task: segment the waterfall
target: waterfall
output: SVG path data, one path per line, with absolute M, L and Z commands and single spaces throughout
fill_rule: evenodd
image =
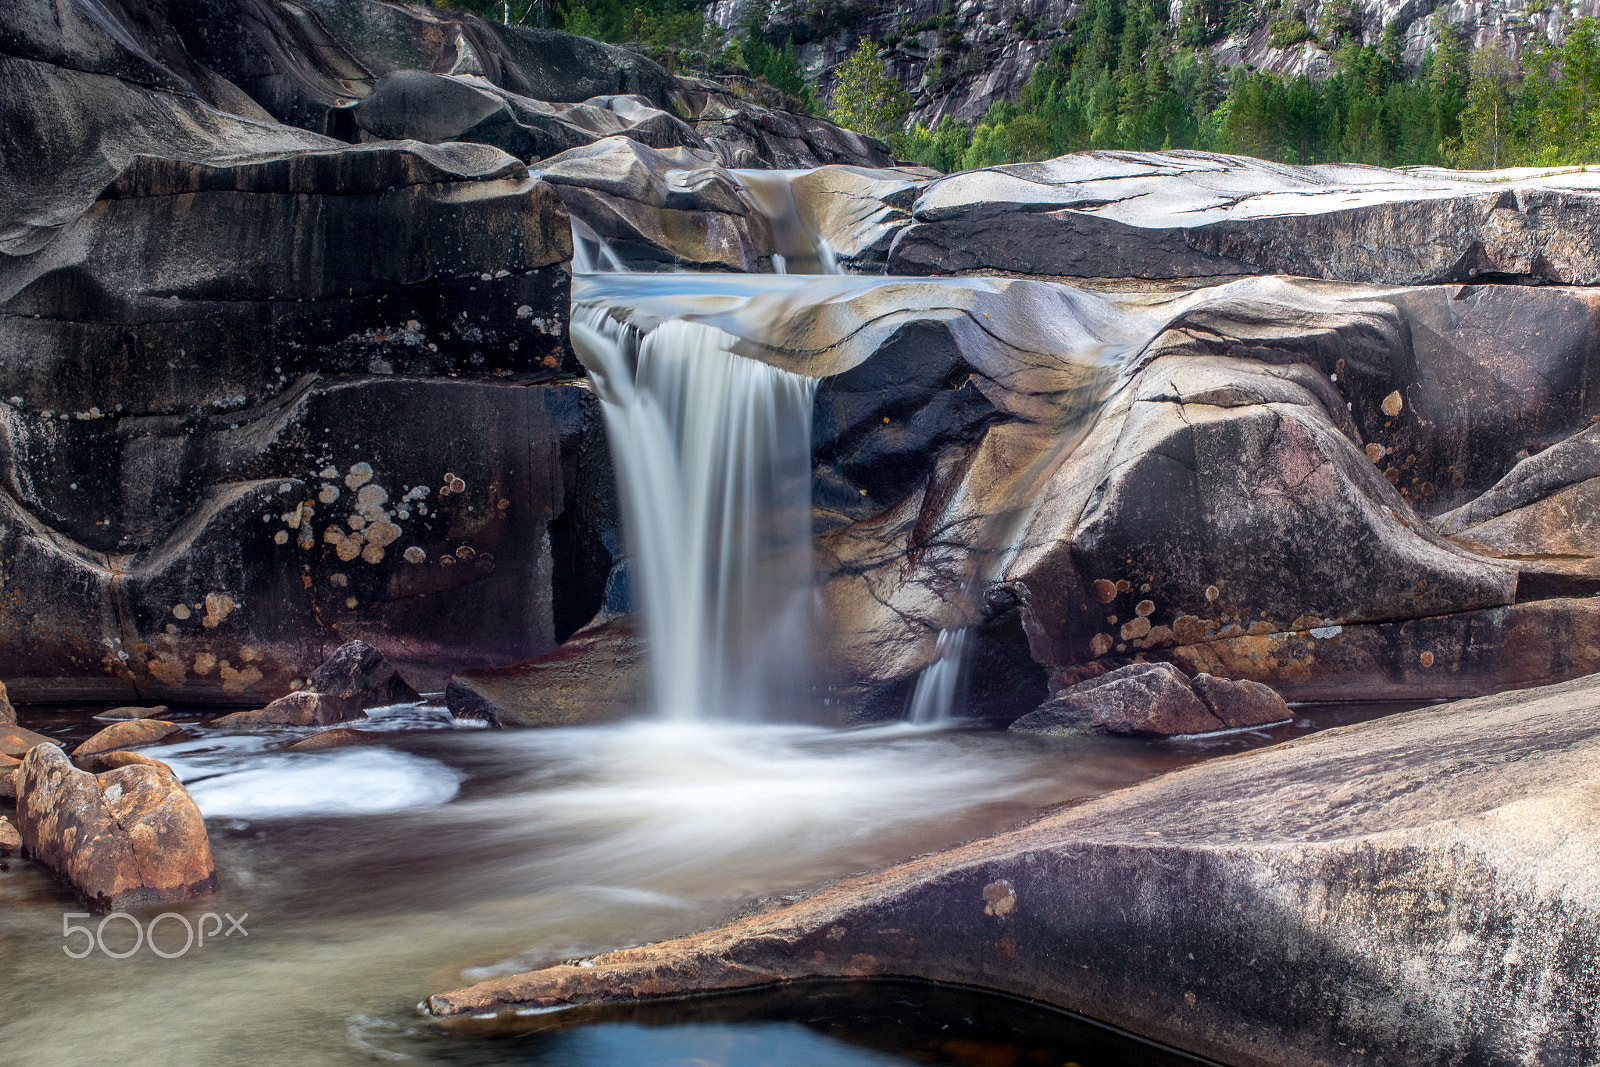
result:
M 602 399 L 624 510 L 625 534 L 650 646 L 656 707 L 664 717 L 681 720 L 764 718 L 805 680 L 812 597 L 810 435 L 815 380 L 732 354 L 733 336 L 713 326 L 673 318 L 646 331 L 617 320 L 605 306 L 576 306 L 572 316 L 572 339 Z
M 818 236 L 803 220 L 791 185 L 795 177 L 808 172 L 749 170 L 735 170 L 731 172 L 741 184 L 750 199 L 766 218 L 773 237 L 774 251 L 772 258 L 775 273 L 836 275 L 842 272 L 827 241 Z

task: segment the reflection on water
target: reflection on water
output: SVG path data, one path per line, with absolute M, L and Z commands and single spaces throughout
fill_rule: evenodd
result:
M 29 1064 L 93 1063 L 112 1040 L 127 1064 L 355 1064 L 400 1055 L 427 1062 L 620 1063 L 852 1063 L 967 1062 L 835 1039 L 798 1017 L 683 1030 L 635 1021 L 481 1047 L 442 1035 L 412 1009 L 425 995 L 490 977 L 702 929 L 740 912 L 776 906 L 810 886 L 1003 829 L 1040 812 L 1210 756 L 1379 713 L 1359 708 L 1304 711 L 1293 725 L 1233 735 L 1153 744 L 1116 738 L 1046 739 L 904 725 L 847 731 L 788 726 L 711 727 L 657 723 L 526 731 L 468 728 L 438 709 L 402 707 L 362 724 L 372 743 L 318 752 L 285 751 L 309 729 L 230 735 L 189 716 L 181 739 L 146 751 L 173 764 L 208 817 L 223 890 L 213 898 L 134 913 L 146 922 L 162 911 L 246 915 L 245 930 L 168 960 L 143 949 L 120 961 L 98 953 L 77 961 L 63 954 L 62 913 L 80 910 L 77 900 L 32 863 L 9 859 L 0 872 L 0 972 L 8 981 L 0 1037 L 6 1048 L 27 1048 Z M 25 724 L 66 739 L 97 730 L 84 710 L 29 711 Z M 786 1060 L 776 1050 L 804 1024 L 805 1042 Z M 812 1055 L 830 1040 L 845 1052 Z

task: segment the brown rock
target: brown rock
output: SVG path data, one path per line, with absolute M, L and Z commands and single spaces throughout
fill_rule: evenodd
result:
M 14 855 L 21 851 L 22 844 L 22 838 L 14 825 L 5 819 L 0 819 L 0 857 Z
M 226 728 L 243 728 L 263 726 L 324 726 L 365 717 L 365 712 L 336 697 L 321 693 L 306 690 L 287 694 L 261 709 L 224 715 L 212 721 L 211 725 Z
M 27 751 L 40 744 L 61 744 L 56 739 L 13 725 L 0 725 L 0 755 L 12 756 L 19 759 L 25 755 Z
M 335 728 L 318 732 L 289 746 L 289 751 L 317 751 L 370 742 L 375 739 L 370 732 L 347 728 Z
M 0 726 L 9 725 L 15 725 L 17 720 L 14 708 L 10 702 L 4 683 L 0 681 Z
M 0 798 L 15 800 L 17 795 L 17 785 L 13 774 L 20 766 L 21 761 L 9 756 L 0 755 Z
M 1168 663 L 1133 664 L 1079 683 L 1053 696 L 1034 711 L 1014 722 L 1009 729 L 1017 732 L 1062 735 L 1097 729 L 1133 736 L 1161 737 L 1210 732 L 1223 728 L 1223 724 L 1194 693 L 1182 672 Z
M 182 730 L 177 724 L 151 719 L 136 719 L 116 723 L 101 730 L 75 748 L 71 755 L 76 759 L 95 756 L 115 750 L 133 748 L 151 744 Z
M 1236 681 L 1220 678 L 1201 672 L 1191 680 L 1192 689 L 1208 708 L 1226 727 L 1235 728 L 1257 726 L 1286 721 L 1292 717 L 1292 713 L 1283 698 L 1267 685 L 1247 680 Z
M 216 872 L 201 812 L 172 772 L 155 761 L 138 760 L 98 775 L 74 768 L 63 751 L 53 746 L 38 746 L 23 761 L 16 818 L 24 845 L 33 857 L 67 879 L 97 906 L 114 910 L 193 897 L 216 890 Z
M 580 631 L 549 655 L 527 663 L 461 673 L 451 678 L 444 697 L 451 712 L 458 717 L 487 719 L 496 723 L 534 726 L 575 724 L 612 721 L 637 712 L 643 704 L 647 670 L 641 638 L 637 635 L 632 616 L 611 620 Z
M 143 707 L 131 706 L 112 708 L 95 714 L 93 718 L 98 721 L 120 721 L 146 719 L 156 719 L 168 712 L 169 708 L 163 704 L 151 707 Z

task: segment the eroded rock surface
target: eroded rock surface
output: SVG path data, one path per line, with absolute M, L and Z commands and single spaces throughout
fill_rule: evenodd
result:
M 1200 765 L 1112 794 L 1007 834 L 823 889 L 803 902 L 684 939 L 625 950 L 428 998 L 433 1015 L 459 1020 L 514 1008 L 550 1008 L 751 987 L 810 977 L 902 976 L 976 985 L 1055 1004 L 1230 1064 L 1268 1064 L 1518 1062 L 1579 1054 L 1586 1019 L 1597 1009 L 1593 945 L 1600 906 L 1600 815 L 1588 796 L 1600 763 L 1600 681 L 1588 678 L 1558 686 L 1415 711 Z
M 1593 237 L 1600 210 L 1600 176 L 1579 172 L 1494 180 L 1436 172 L 1403 172 L 1351 165 L 1297 167 L 1201 152 L 1175 151 L 1162 153 L 1090 152 L 951 175 L 930 183 L 915 202 L 913 224 L 897 236 L 889 257 L 890 272 L 911 274 L 993 270 L 1081 278 L 1183 279 L 1260 274 L 1289 274 L 1357 282 L 1423 284 L 1502 276 L 1590 285 L 1600 283 L 1600 242 Z
M 17 824 L 27 852 L 68 880 L 97 907 L 112 910 L 184 899 L 216 891 L 218 881 L 201 813 L 169 767 L 144 757 L 98 775 L 76 769 L 57 746 L 43 745 L 29 752 L 18 771 Z

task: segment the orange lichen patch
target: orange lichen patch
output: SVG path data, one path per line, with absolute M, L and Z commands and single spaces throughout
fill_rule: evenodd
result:
M 1401 414 L 1404 406 L 1404 401 L 1400 392 L 1396 389 L 1383 399 L 1381 406 L 1383 413 L 1391 419 Z
M 1385 447 L 1381 444 L 1374 442 L 1366 445 L 1364 450 L 1367 458 L 1374 463 L 1380 462 L 1385 453 Z
M 373 476 L 373 469 L 369 463 L 360 462 L 351 466 L 344 480 L 348 488 L 357 489 L 369 482 Z
M 847 977 L 871 977 L 881 972 L 882 968 L 877 959 L 869 954 L 856 954 L 851 957 L 850 961 L 841 968 L 841 975 Z
M 264 656 L 263 651 L 255 646 L 244 645 L 239 648 L 240 659 L 247 663 L 252 663 L 261 661 Z
M 273 538 L 274 544 L 283 545 L 287 543 L 289 539 L 288 532 L 284 530 L 278 530 Z
M 1181 644 L 1188 644 L 1202 640 L 1206 635 L 1208 627 L 1206 621 L 1194 615 L 1183 615 L 1176 618 L 1172 625 L 1172 632 L 1176 640 Z
M 193 665 L 194 672 L 198 675 L 204 676 L 210 673 L 216 666 L 218 661 L 215 654 L 208 652 L 200 652 L 195 654 Z
M 238 606 L 228 593 L 222 592 L 213 592 L 207 594 L 204 601 L 205 616 L 202 620 L 202 625 L 208 629 L 216 628 Z
M 1090 651 L 1093 656 L 1098 657 L 1108 654 L 1113 646 L 1114 640 L 1109 634 L 1097 633 L 1090 639 Z
M 1090 587 L 1090 594 L 1098 603 L 1107 604 L 1116 598 L 1117 592 L 1115 584 L 1105 579 L 1100 579 L 1093 582 Z
M 376 564 L 382 561 L 385 555 L 385 549 L 380 545 L 373 543 L 369 543 L 362 550 L 360 554 L 362 559 L 369 564 Z
M 380 520 L 367 527 L 364 533 L 368 545 L 382 547 L 391 544 L 400 537 L 401 531 L 399 527 L 385 520 Z
M 427 557 L 425 551 L 419 547 L 414 545 L 407 548 L 403 554 L 403 558 L 408 562 L 414 564 L 419 564 L 425 562 Z
M 1015 908 L 1016 894 L 1013 884 L 1008 879 L 1001 879 L 985 885 L 982 891 L 982 898 L 985 903 L 984 914 L 1003 919 Z
M 1434 654 L 1430 651 L 1425 651 L 1419 656 L 1422 667 L 1429 667 L 1433 666 L 1435 661 Z
M 1131 583 L 1127 579 L 1117 580 L 1115 587 L 1119 593 L 1125 593 L 1130 591 L 1132 587 Z
M 1293 631 L 1305 631 L 1322 627 L 1324 623 L 1320 617 L 1312 615 L 1301 615 L 1294 619 L 1288 628 Z
M 1137 617 L 1122 626 L 1120 632 L 1123 640 L 1128 641 L 1146 636 L 1151 631 L 1151 624 L 1147 618 Z
M 186 604 L 180 603 L 172 606 L 171 611 L 174 617 L 181 621 L 189 619 L 191 615 L 191 610 Z
M 146 668 L 151 675 L 167 685 L 176 686 L 182 683 L 187 673 L 183 660 L 173 652 L 163 652 L 146 662 Z
M 1155 609 L 1155 605 L 1153 601 L 1146 599 L 1139 602 L 1134 609 L 1137 616 L 1145 617 L 1151 615 Z
M 1220 589 L 1215 585 L 1209 585 L 1204 592 L 1205 599 L 1209 602 L 1214 602 L 1220 597 Z
M 1269 621 L 1262 621 L 1252 624 L 1245 633 L 1252 636 L 1274 633 L 1277 628 Z
M 247 665 L 242 671 L 231 667 L 227 661 L 222 661 L 219 666 L 224 691 L 231 694 L 243 692 L 262 680 L 263 676 L 261 671 L 253 665 Z
M 318 496 L 319 501 L 325 505 L 334 503 L 340 497 L 340 491 L 337 486 L 331 485 L 323 485 L 320 490 Z

